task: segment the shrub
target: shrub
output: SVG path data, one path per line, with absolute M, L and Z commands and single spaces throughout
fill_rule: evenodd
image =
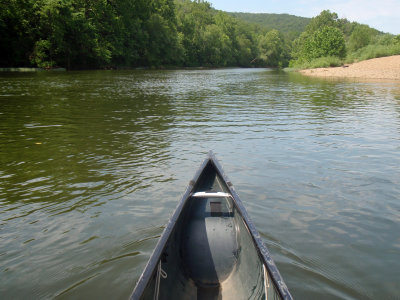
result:
M 318 68 L 335 67 L 343 65 L 343 61 L 340 58 L 332 56 L 325 56 L 327 57 L 314 58 L 316 59 L 308 60 L 302 60 L 292 61 L 290 65 L 290 67 L 298 69 Z
M 400 44 L 393 44 L 388 46 L 386 45 L 378 45 L 374 44 L 376 45 L 368 45 L 350 54 L 349 55 L 346 60 L 347 61 L 351 62 L 352 61 L 360 61 L 375 58 L 395 55 L 399 55 L 400 53 Z

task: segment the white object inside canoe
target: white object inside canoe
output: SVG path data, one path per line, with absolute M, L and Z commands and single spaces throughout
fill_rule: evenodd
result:
M 192 194 L 192 197 L 199 198 L 221 198 L 232 197 L 231 194 L 222 192 L 197 192 Z

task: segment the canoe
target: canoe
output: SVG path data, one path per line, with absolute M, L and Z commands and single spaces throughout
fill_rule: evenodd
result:
M 175 211 L 166 226 L 131 296 L 133 300 L 144 299 L 160 300 L 173 299 L 232 299 L 293 299 L 268 251 L 242 203 L 231 182 L 226 176 L 214 154 L 210 152 L 189 184 Z

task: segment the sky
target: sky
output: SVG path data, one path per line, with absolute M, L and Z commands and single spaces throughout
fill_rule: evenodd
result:
M 313 17 L 318 15 L 321 11 L 329 9 L 332 12 L 336 12 L 340 18 L 346 18 L 350 21 L 354 21 L 362 24 L 366 24 L 381 31 L 396 34 L 400 34 L 400 0 L 206 0 L 216 9 L 231 12 L 271 13 L 285 13 L 298 16 L 307 17 Z

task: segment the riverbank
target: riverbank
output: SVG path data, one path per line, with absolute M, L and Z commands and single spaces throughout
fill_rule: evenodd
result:
M 18 68 L 0 68 L 0 72 L 33 72 L 50 71 L 66 71 L 66 69 L 64 68 L 54 68 L 48 69 L 38 68 L 20 67 L 16 67 Z
M 298 72 L 307 76 L 324 77 L 338 77 L 351 78 L 374 79 L 381 79 L 400 80 L 400 55 L 393 56 L 376 58 L 355 63 L 338 67 L 326 68 L 306 69 Z

